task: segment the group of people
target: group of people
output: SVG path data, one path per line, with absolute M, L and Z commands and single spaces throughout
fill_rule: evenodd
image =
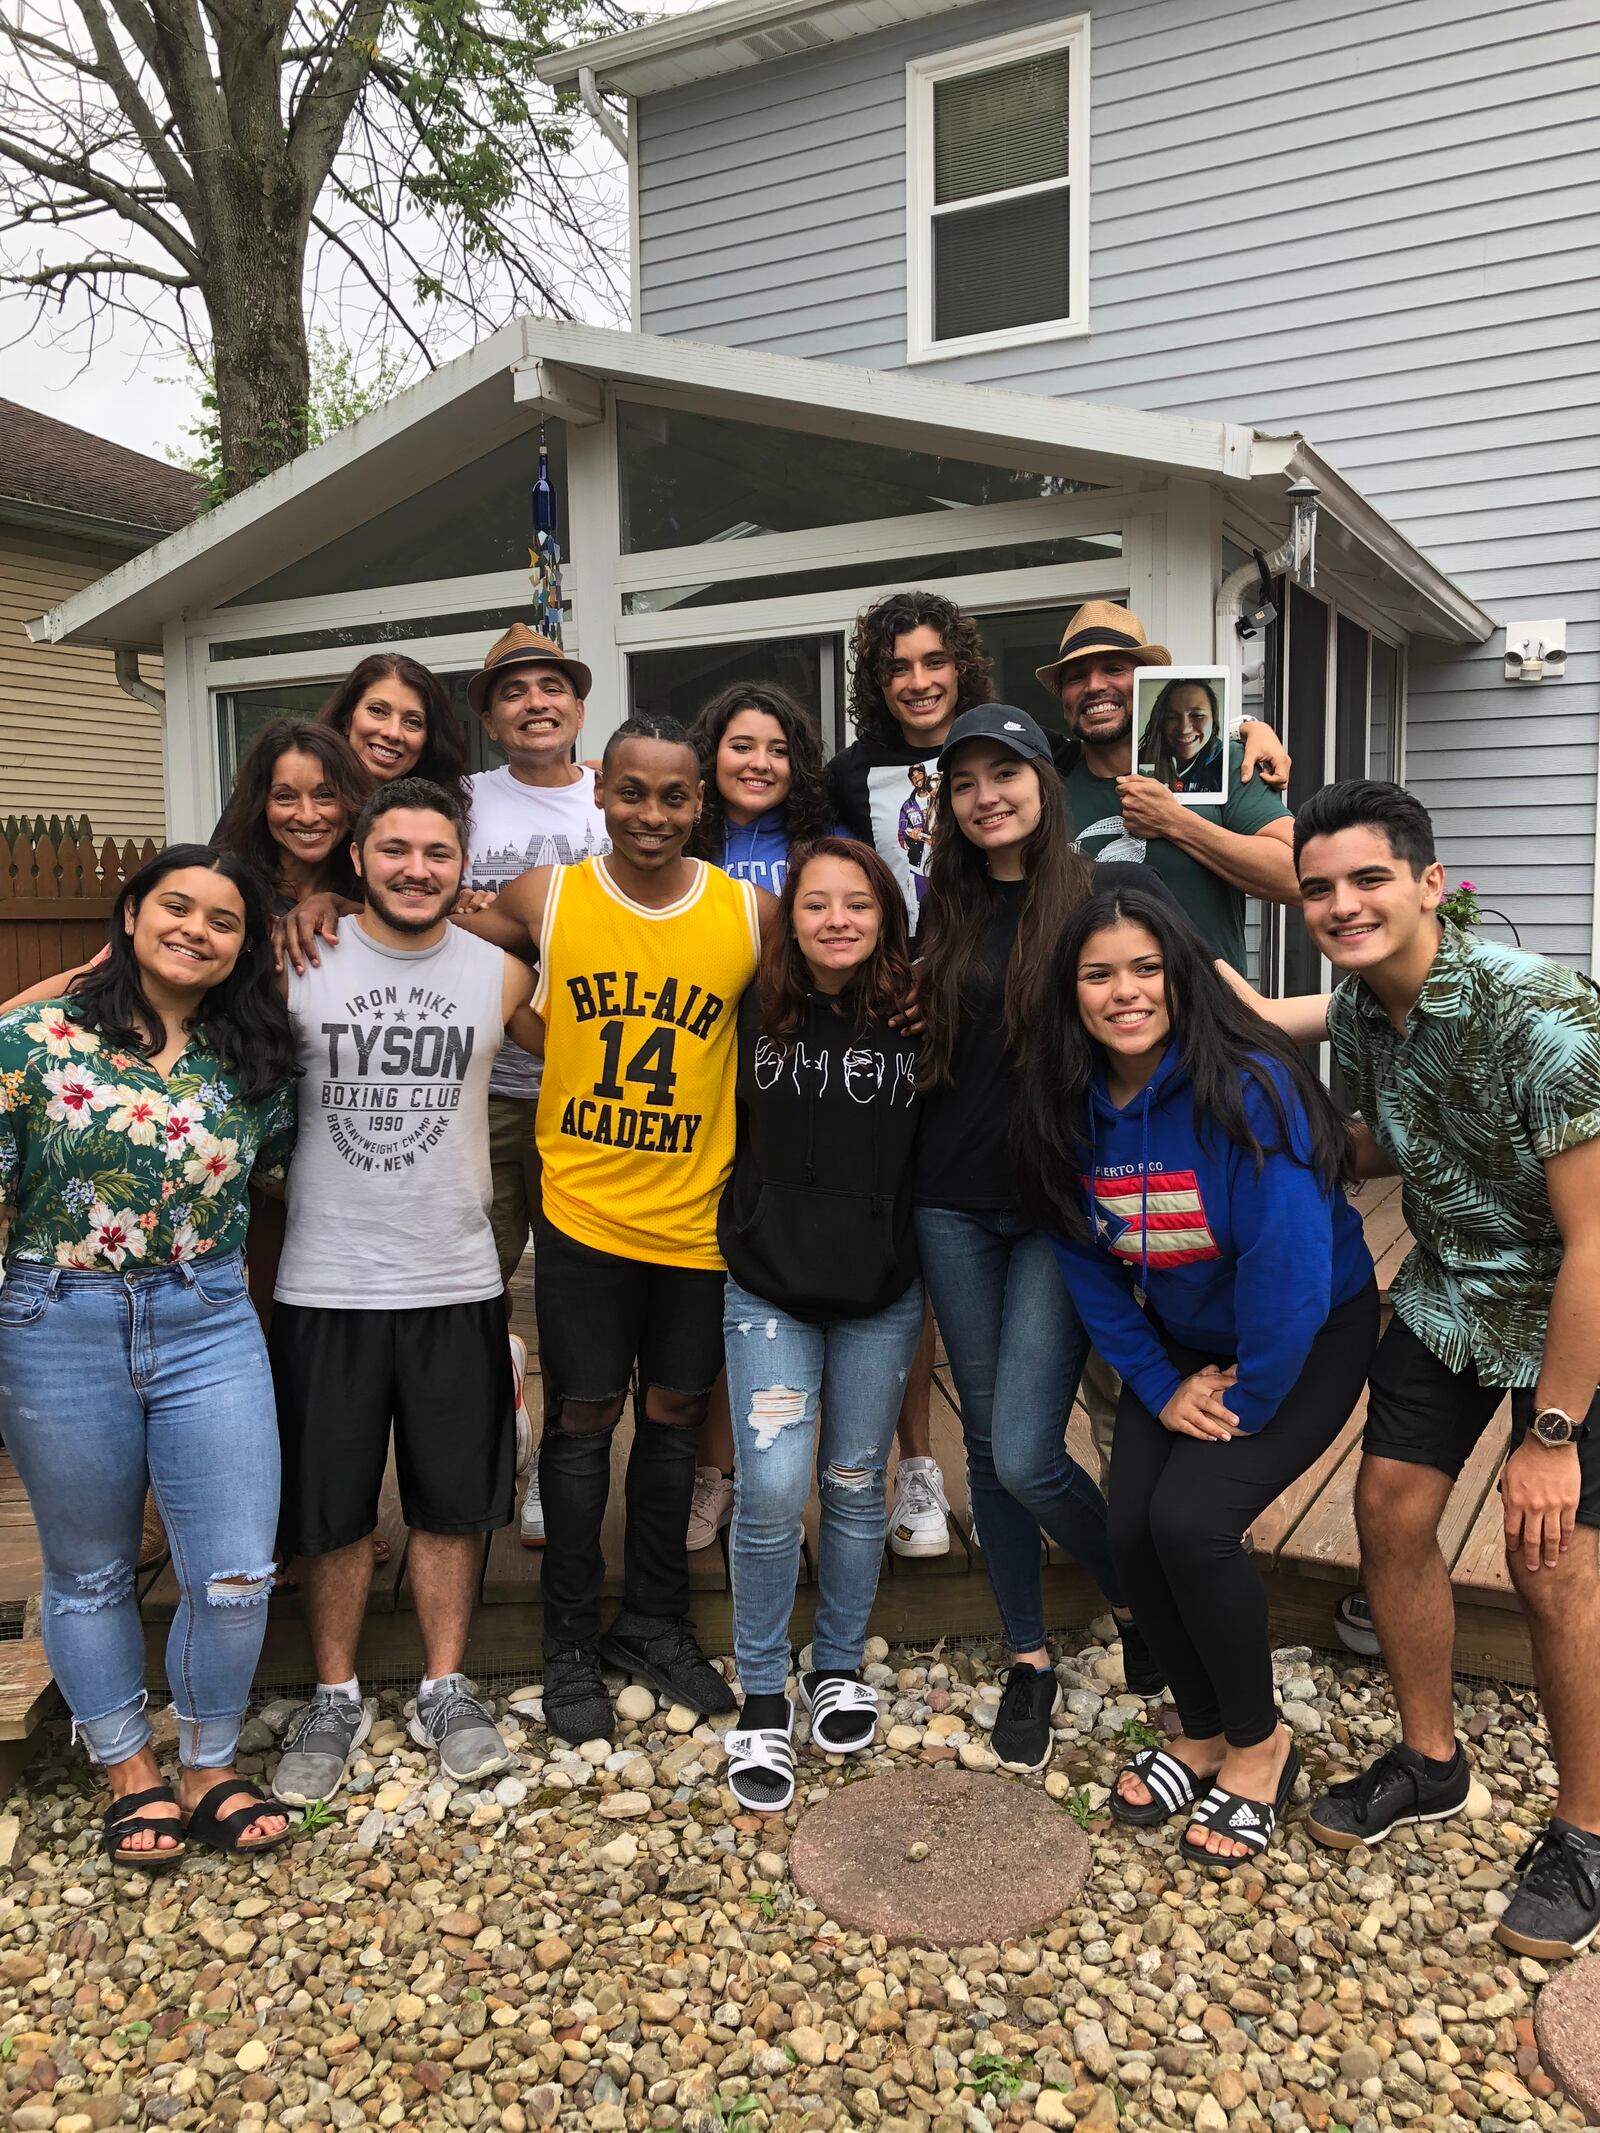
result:
M 1600 1232 L 1600 1009 L 1587 979 L 1451 926 L 1426 811 L 1395 785 L 1338 783 L 1288 815 L 1284 750 L 1261 724 L 1221 737 L 1194 703 L 1174 707 L 1174 752 L 1227 752 L 1226 799 L 1197 808 L 1134 767 L 1133 671 L 1172 660 L 1110 602 L 1081 608 L 1039 679 L 1061 699 L 1062 733 L 994 700 L 978 627 L 939 596 L 892 594 L 860 616 L 852 643 L 854 741 L 826 764 L 803 706 L 757 683 L 725 690 L 692 729 L 640 713 L 580 760 L 588 669 L 519 624 L 492 647 L 467 696 L 505 765 L 467 778 L 448 698 L 427 670 L 383 654 L 360 665 L 314 724 L 276 723 L 255 741 L 211 845 L 170 847 L 124 886 L 103 959 L 0 1016 L 0 1200 L 11 1223 L 0 1302 L 0 1416 L 41 1530 L 45 1646 L 79 1732 L 110 1781 L 105 1847 L 122 1864 L 170 1866 L 194 1843 L 254 1851 L 285 1841 L 286 1807 L 332 1796 L 373 1717 L 355 1668 L 384 1468 L 393 1443 L 424 1662 L 410 1727 L 460 1783 L 505 1769 L 508 1749 L 462 1667 L 485 1535 L 515 1519 L 542 1554 L 545 1725 L 576 1745 L 614 1735 L 608 1668 L 727 1724 L 727 1784 L 745 1808 L 778 1813 L 794 1798 L 800 1710 L 815 1754 L 867 1753 L 880 1715 L 861 1658 L 885 1543 L 943 1539 L 945 1496 L 926 1432 L 934 1320 L 958 1389 L 973 1520 L 1011 1662 L 992 1737 L 1003 1765 L 1042 1767 L 1059 1696 L 1040 1592 L 1041 1531 L 1091 1573 L 1118 1623 L 1129 1687 L 1174 1698 L 1180 1731 L 1129 1758 L 1109 1805 L 1121 1824 L 1174 1823 L 1189 1861 L 1227 1871 L 1270 1845 L 1299 1769 L 1274 1693 L 1264 1592 L 1246 1551 L 1249 1526 L 1369 1402 L 1357 1511 L 1367 1595 L 1401 1715 L 1397 1744 L 1310 1808 L 1315 1836 L 1348 1847 L 1464 1808 L 1470 1773 L 1451 1721 L 1451 1595 L 1436 1528 L 1469 1447 L 1509 1390 L 1515 1440 L 1502 1479 L 1510 1570 L 1528 1611 L 1562 1790 L 1496 1930 L 1530 1956 L 1574 1953 L 1600 1925 L 1600 1725 L 1588 1653 L 1598 1613 L 1600 1322 L 1589 1261 Z M 318 1679 L 265 1794 L 233 1768 L 275 1564 L 298 1558 Z M 151 1753 L 133 1569 L 146 1484 L 160 1505 L 182 1594 L 166 1658 L 180 1726 L 176 1792 Z M 1243 977 L 1248 896 L 1294 902 L 1341 981 L 1331 998 L 1265 1001 Z M 688 1551 L 729 1509 L 737 1696 L 689 1627 Z M 1385 1333 L 1350 1180 L 1397 1171 L 1416 1238 Z M 616 1430 L 632 1397 L 621 1610 L 601 1626 L 602 1536 Z M 505 1293 L 530 1237 L 544 1402 L 536 1450 Z M 819 1499 L 816 1629 L 797 1675 L 789 1632 L 812 1479 Z M 1341 1111 L 1300 1048 L 1327 1039 L 1357 1116 Z M 1065 1429 L 1081 1384 L 1100 1473 L 1072 1459 Z

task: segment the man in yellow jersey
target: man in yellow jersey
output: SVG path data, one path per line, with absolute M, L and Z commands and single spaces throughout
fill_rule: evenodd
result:
M 716 1209 L 733 1160 L 737 1005 L 757 969 L 763 927 L 777 912 L 772 896 L 683 854 L 703 798 L 699 762 L 685 728 L 667 717 L 634 717 L 609 738 L 596 785 L 612 850 L 569 867 L 530 868 L 468 924 L 511 949 L 537 945 L 541 968 L 533 1003 L 512 1035 L 543 1046 L 544 1068 L 537 1115 L 542 1207 L 535 1231 L 535 1292 L 547 1417 L 539 1464 L 548 1538 L 542 1567 L 545 1723 L 569 1742 L 612 1737 L 615 1723 L 601 1659 L 706 1716 L 732 1712 L 736 1699 L 689 1631 L 686 1532 L 694 1481 L 696 1433 L 722 1362 L 723 1264 L 716 1245 Z M 598 1618 L 612 1438 L 636 1371 L 635 1434 L 627 1464 L 623 1610 L 603 1638 Z

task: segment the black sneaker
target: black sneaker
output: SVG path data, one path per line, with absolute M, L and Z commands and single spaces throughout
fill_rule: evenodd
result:
M 1136 1622 L 1131 1619 L 1118 1625 L 1122 1652 L 1126 1688 L 1131 1693 L 1152 1701 L 1161 1697 L 1167 1685 L 1163 1669 L 1156 1660 Z
M 1036 1770 L 1049 1761 L 1054 1747 L 1050 1721 L 1060 1701 L 1059 1684 L 1053 1670 L 1040 1671 L 1028 1663 L 1018 1663 L 1009 1670 L 991 1738 L 993 1751 L 1004 1766 Z
M 546 1655 L 543 1674 L 543 1710 L 547 1730 L 575 1746 L 594 1739 L 614 1740 L 615 1718 L 612 1703 L 601 1675 L 596 1650 L 587 1644 L 550 1650 Z
M 1529 1845 L 1516 1864 L 1522 1880 L 1496 1927 L 1496 1938 L 1515 1952 L 1541 1960 L 1574 1957 L 1586 1949 L 1600 1928 L 1600 1837 L 1553 1815 L 1544 1832 Z
M 738 1708 L 737 1700 L 724 1677 L 705 1656 L 685 1621 L 623 1614 L 600 1640 L 599 1654 L 610 1665 L 635 1678 L 644 1679 L 672 1701 L 706 1716 L 728 1715 Z
M 1470 1767 L 1459 1743 L 1449 1775 L 1439 1780 L 1429 1776 L 1422 1757 L 1401 1743 L 1383 1754 L 1356 1778 L 1335 1784 L 1313 1802 L 1306 1821 L 1313 1834 L 1324 1844 L 1340 1850 L 1375 1844 L 1396 1828 L 1406 1824 L 1441 1821 L 1459 1812 L 1465 1804 L 1471 1784 Z

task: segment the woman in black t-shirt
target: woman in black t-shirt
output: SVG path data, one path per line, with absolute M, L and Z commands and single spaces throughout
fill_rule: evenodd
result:
M 1051 1752 L 1050 1719 L 1060 1695 L 1044 1637 L 1039 1528 L 1090 1572 L 1121 1619 L 1129 1686 L 1155 1694 L 1163 1684 L 1122 1605 L 1099 1488 L 1066 1451 L 1066 1428 L 1088 1344 L 1056 1267 L 1049 1239 L 1023 1217 L 1011 1150 L 1011 1119 L 1018 1092 L 1017 1052 L 1061 929 L 1095 884 L 1146 870 L 1094 865 L 1075 850 L 1048 738 L 1026 712 L 991 703 L 959 717 L 938 760 L 943 777 L 920 940 L 919 993 L 927 1030 L 919 1070 L 923 1109 L 915 1183 L 917 1240 L 925 1278 L 960 1397 L 973 1517 L 1012 1659 L 992 1744 L 1003 1762 L 1037 1769 Z

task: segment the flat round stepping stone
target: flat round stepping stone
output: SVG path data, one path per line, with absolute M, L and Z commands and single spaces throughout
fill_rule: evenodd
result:
M 1535 2034 L 1541 2062 L 1571 2103 L 1578 2104 L 1591 2124 L 1600 2118 L 1600 1955 L 1587 1955 L 1555 1971 L 1549 1983 L 1540 1990 L 1534 2009 Z
M 1091 1858 L 1087 1839 L 1065 1813 L 1036 1788 L 999 1775 L 917 1767 L 844 1785 L 801 1815 L 789 1850 L 790 1869 L 796 1887 L 838 1923 L 899 1941 L 920 1941 L 944 1948 L 1016 1938 L 1058 1917 L 1077 1901 Z

